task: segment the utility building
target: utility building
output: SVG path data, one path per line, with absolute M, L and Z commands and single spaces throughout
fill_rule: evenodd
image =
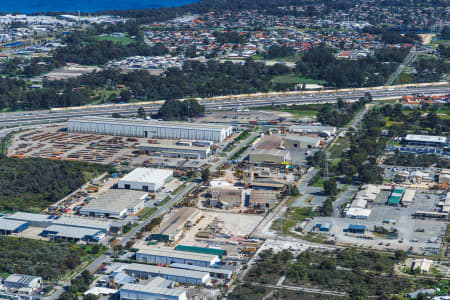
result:
M 233 130 L 231 126 L 211 124 L 198 124 L 183 122 L 167 122 L 151 120 L 123 119 L 98 117 L 82 117 L 68 120 L 68 128 L 69 132 L 79 132 L 120 136 L 128 136 L 163 139 L 182 139 L 203 140 L 221 142 L 231 135 Z
M 172 180 L 173 176 L 173 171 L 165 169 L 145 168 L 137 168 L 119 180 L 118 184 L 118 188 L 123 189 L 127 189 L 147 191 L 154 192 L 161 190 L 164 185 Z

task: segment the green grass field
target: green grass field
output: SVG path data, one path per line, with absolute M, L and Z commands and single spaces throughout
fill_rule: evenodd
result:
M 98 36 L 97 39 L 101 41 L 103 40 L 112 41 L 112 42 L 124 45 L 127 45 L 136 41 L 126 36 L 125 37 L 107 36 Z
M 319 111 L 319 110 L 324 106 L 320 104 L 318 105 L 298 105 L 286 106 L 270 107 L 266 107 L 254 108 L 257 110 L 264 110 L 271 111 L 286 112 L 291 114 L 298 120 L 304 118 L 308 118 L 315 119 Z
M 326 82 L 322 80 L 313 80 L 313 79 L 296 76 L 292 74 L 288 74 L 290 75 L 282 75 L 274 77 L 272 80 L 273 83 L 290 84 L 325 84 Z

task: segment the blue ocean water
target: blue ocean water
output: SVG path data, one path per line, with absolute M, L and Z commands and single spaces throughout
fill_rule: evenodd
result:
M 75 12 L 79 11 L 84 12 L 94 12 L 104 10 L 110 10 L 114 9 L 118 10 L 125 9 L 139 9 L 180 6 L 196 2 L 198 0 L 0 0 L 0 12 L 18 12 L 23 13 L 50 12 L 59 12 L 63 11 L 68 12 Z

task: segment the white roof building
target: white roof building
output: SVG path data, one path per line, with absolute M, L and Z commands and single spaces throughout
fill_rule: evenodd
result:
M 167 183 L 173 178 L 173 170 L 150 168 L 137 168 L 119 180 L 118 187 L 122 189 L 128 189 L 148 191 L 154 192 L 158 191 Z
M 416 193 L 416 190 L 412 189 L 406 189 L 404 193 L 402 198 L 402 202 L 407 203 L 412 203 Z
M 365 208 L 367 204 L 367 200 L 359 198 L 357 198 L 351 203 L 351 207 L 354 208 Z
M 369 209 L 354 207 L 350 207 L 347 212 L 346 215 L 346 217 L 356 219 L 366 219 L 370 216 L 371 210 Z
M 90 201 L 88 205 L 80 209 L 80 214 L 88 216 L 92 216 L 96 217 L 100 216 L 110 218 L 122 218 L 126 216 L 135 214 L 145 206 L 145 200 L 149 194 L 141 191 L 113 189 L 115 190 L 109 190 Z
M 4 285 L 8 288 L 30 288 L 35 289 L 39 287 L 42 281 L 42 278 L 38 276 L 34 276 L 21 274 L 13 274 L 9 276 L 4 280 Z
M 413 270 L 419 269 L 424 272 L 429 272 L 432 266 L 433 262 L 434 261 L 430 260 L 423 258 L 424 259 L 419 259 L 413 260 L 411 267 L 412 271 Z
M 447 142 L 447 138 L 443 136 L 420 135 L 419 135 L 409 134 L 403 139 L 407 142 L 410 143 L 422 144 L 439 145 L 445 144 Z

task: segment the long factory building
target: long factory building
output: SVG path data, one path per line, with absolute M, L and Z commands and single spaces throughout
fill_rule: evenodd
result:
M 181 251 L 165 248 L 153 248 L 141 250 L 136 253 L 136 260 L 141 262 L 157 264 L 164 264 L 169 265 L 175 263 L 191 265 L 208 268 L 213 267 L 220 264 L 220 258 L 216 255 L 197 253 Z
M 83 117 L 68 120 L 68 132 L 77 132 L 99 134 L 104 134 L 116 136 L 127 136 L 151 138 L 164 139 L 182 139 L 203 140 L 221 142 L 231 135 L 233 130 L 231 126 L 212 124 L 197 124 L 184 122 L 170 122 L 151 120 L 123 119 L 99 117 Z
M 120 270 L 131 276 L 138 278 L 147 279 L 154 277 L 161 277 L 165 279 L 185 284 L 201 285 L 205 284 L 210 280 L 210 276 L 208 272 L 203 272 L 199 271 L 156 266 L 154 265 L 150 265 L 133 263 L 128 265 L 123 266 Z

